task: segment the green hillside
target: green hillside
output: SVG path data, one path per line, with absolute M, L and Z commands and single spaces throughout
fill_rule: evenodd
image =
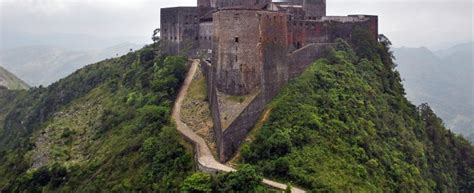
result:
M 75 190 L 81 192 L 95 192 L 101 190 L 122 191 L 144 191 L 177 190 L 181 181 L 193 171 L 192 156 L 190 149 L 186 149 L 170 121 L 169 114 L 173 100 L 186 71 L 186 59 L 181 57 L 158 57 L 149 47 L 137 52 L 91 65 L 46 88 L 35 88 L 15 100 L 14 105 L 3 111 L 3 105 L 0 105 L 0 112 L 5 116 L 0 133 L 0 180 L 0 190 L 17 192 L 21 191 L 34 192 L 38 191 L 55 192 L 67 192 Z
M 252 139 L 242 147 L 239 172 L 214 175 L 197 172 L 193 157 L 193 149 L 177 132 L 170 116 L 173 103 L 187 70 L 187 59 L 179 56 L 164 56 L 150 47 L 116 58 L 90 65 L 49 86 L 22 90 L 0 89 L 0 192 L 227 192 L 271 192 L 260 184 L 262 171 L 265 176 L 294 184 L 315 192 L 447 192 L 472 192 L 474 188 L 474 149 L 468 142 L 445 129 L 441 120 L 425 105 L 416 108 L 405 98 L 399 75 L 394 69 L 386 38 L 381 44 L 369 40 L 364 32 L 357 32 L 353 37 L 352 46 L 339 40 L 335 50 L 328 51 L 325 58 L 316 62 L 300 77 L 292 81 L 269 106 L 270 116 L 254 133 Z
M 187 59 L 179 56 L 163 56 L 149 46 L 136 52 L 90 65 L 57 82 L 46 88 L 40 87 L 24 91 L 0 90 L 0 192 L 170 192 L 203 190 L 218 192 L 227 192 L 233 190 L 252 191 L 258 189 L 259 193 L 268 190 L 259 184 L 261 176 L 253 167 L 247 166 L 238 172 L 212 176 L 196 172 L 192 147 L 181 138 L 170 119 L 171 107 L 187 71 Z
M 28 89 L 29 87 L 26 83 L 18 78 L 13 74 L 7 71 L 7 70 L 0 66 L 0 90 L 2 86 L 3 87 L 14 90 L 17 90 Z
M 380 43 L 371 40 L 362 32 L 356 32 L 353 37 L 352 47 L 340 40 L 335 50 L 329 51 L 325 59 L 318 60 L 300 77 L 292 81 L 269 106 L 271 113 L 269 117 L 241 149 L 241 162 L 257 166 L 267 176 L 289 181 L 315 192 L 474 192 L 474 148 L 464 139 L 447 130 L 440 119 L 435 115 L 428 105 L 424 104 L 418 108 L 407 101 L 399 74 L 395 70 L 389 50 L 390 42 L 384 37 Z

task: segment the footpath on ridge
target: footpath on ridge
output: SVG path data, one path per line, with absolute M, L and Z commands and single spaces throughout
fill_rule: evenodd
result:
M 194 59 L 183 83 L 176 100 L 172 112 L 172 116 L 176 123 L 176 127 L 179 132 L 189 141 L 194 145 L 195 158 L 198 164 L 199 169 L 206 172 L 233 172 L 237 170 L 224 164 L 217 161 L 213 156 L 210 149 L 204 139 L 197 134 L 190 128 L 186 124 L 182 122 L 181 117 L 181 107 L 184 99 L 187 93 L 189 87 L 199 66 L 200 60 Z M 287 185 L 280 183 L 267 179 L 263 179 L 262 183 L 270 187 L 282 190 L 286 190 Z M 304 193 L 305 191 L 298 188 L 292 187 L 292 192 L 297 193 Z

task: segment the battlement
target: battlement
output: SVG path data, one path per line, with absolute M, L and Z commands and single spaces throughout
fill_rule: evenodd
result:
M 217 8 L 222 9 L 222 8 L 231 7 L 236 7 L 255 8 L 260 8 L 272 2 L 270 1 L 272 0 L 218 0 L 217 3 Z
M 370 15 L 326 16 L 326 0 L 280 0 L 276 3 L 269 0 L 198 0 L 198 7 L 185 7 L 165 8 L 161 10 L 161 38 L 160 42 L 164 51 L 170 54 L 181 54 L 193 57 L 199 57 L 207 61 L 211 61 L 211 65 L 204 65 L 203 70 L 207 78 L 208 94 L 214 125 L 214 134 L 218 149 L 218 154 L 221 161 L 226 161 L 233 155 L 257 120 L 264 108 L 278 93 L 280 89 L 289 79 L 297 76 L 303 72 L 309 64 L 323 55 L 325 49 L 337 39 L 342 38 L 350 41 L 352 37 L 352 32 L 357 28 L 367 29 L 373 34 L 373 38 L 378 39 L 378 17 Z M 239 96 L 244 102 L 232 102 L 225 99 Z

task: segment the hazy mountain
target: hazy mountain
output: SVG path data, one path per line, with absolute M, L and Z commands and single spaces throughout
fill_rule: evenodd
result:
M 0 50 L 9 50 L 22 47 L 42 46 L 67 48 L 71 50 L 102 49 L 106 47 L 111 47 L 123 42 L 133 42 L 137 44 L 144 44 L 149 43 L 143 41 L 151 38 L 139 37 L 116 37 L 112 38 L 106 37 L 100 37 L 82 34 L 69 34 L 65 33 L 43 34 L 35 34 L 15 31 L 11 31 L 7 29 L 0 31 Z
M 467 137 L 471 136 L 471 142 L 474 135 L 474 97 L 473 92 L 474 88 L 473 81 L 474 66 L 473 61 L 473 42 L 459 45 L 446 49 L 434 52 L 426 48 L 407 48 L 405 47 L 394 49 L 394 53 L 397 59 L 398 68 L 404 81 L 404 85 L 409 99 L 417 104 L 428 102 L 440 117 L 442 117 L 447 126 L 453 129 L 454 132 L 460 133 Z
M 80 50 L 67 47 L 47 46 L 30 46 L 11 49 L 0 52 L 0 62 L 5 68 L 14 73 L 29 84 L 33 86 L 44 85 L 48 85 L 68 75 L 87 64 L 93 63 L 104 59 L 122 55 L 128 52 L 132 49 L 135 50 L 142 47 L 143 45 L 127 43 L 124 43 L 102 49 L 86 49 Z
M 180 183 L 194 171 L 191 149 L 186 149 L 180 142 L 180 138 L 170 119 L 171 105 L 183 79 L 174 74 L 185 74 L 187 59 L 174 56 L 165 61 L 154 55 L 150 48 L 145 48 L 140 51 L 130 53 L 121 57 L 105 60 L 85 67 L 47 87 L 35 88 L 25 91 L 0 90 L 0 192 L 99 192 L 118 188 L 126 181 L 130 181 L 131 189 L 119 188 L 118 192 L 179 192 Z M 143 143 L 148 143 L 153 146 L 142 148 Z M 124 103 L 127 98 L 137 98 L 128 101 Z
M 14 90 L 23 89 L 28 89 L 29 86 L 23 81 L 18 78 L 13 74 L 9 72 L 0 66 L 0 88 L 3 87 Z

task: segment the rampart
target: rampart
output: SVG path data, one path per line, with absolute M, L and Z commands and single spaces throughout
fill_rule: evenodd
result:
M 199 18 L 198 11 L 197 7 L 177 7 L 173 8 L 167 8 L 161 9 L 161 23 L 160 42 L 163 50 L 167 53 L 176 55 L 178 54 L 182 54 L 191 56 L 194 55 L 199 47 L 198 37 L 199 35 Z
M 368 15 L 326 16 L 326 0 L 287 0 L 273 3 L 269 0 L 198 0 L 198 7 L 186 7 L 166 8 L 161 10 L 161 44 L 165 52 L 169 54 L 179 54 L 201 58 L 201 67 L 207 79 L 208 95 L 214 126 L 213 130 L 218 150 L 218 154 L 222 162 L 227 161 L 238 149 L 248 133 L 254 126 L 266 105 L 277 95 L 280 90 L 290 79 L 298 76 L 314 61 L 324 56 L 325 51 L 338 37 L 351 42 L 352 34 L 357 27 L 369 30 L 373 35 L 374 40 L 378 38 L 378 17 Z
M 268 66 L 281 66 L 281 63 L 285 63 L 285 58 L 287 46 L 286 25 L 286 15 L 282 13 L 266 11 L 240 10 L 233 10 L 229 9 L 214 13 L 213 18 L 214 28 L 213 51 L 214 55 L 212 63 L 216 70 L 216 86 L 218 90 L 224 93 L 232 95 L 246 95 L 257 91 L 262 88 L 262 71 L 264 67 L 264 62 Z M 235 28 L 236 25 L 241 27 Z

